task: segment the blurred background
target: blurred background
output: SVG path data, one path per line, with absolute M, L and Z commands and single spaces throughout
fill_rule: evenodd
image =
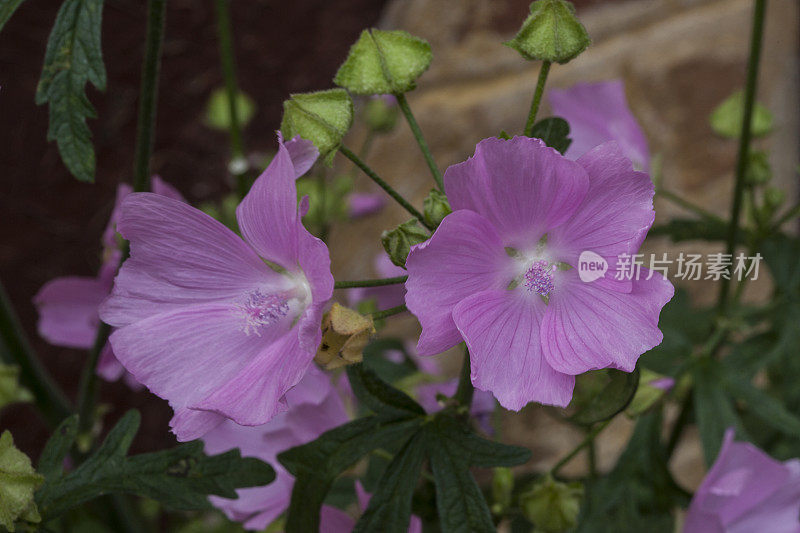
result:
M 513 36 L 528 12 L 529 0 L 250 0 L 231 3 L 240 89 L 256 101 L 257 113 L 244 132 L 247 151 L 267 153 L 275 148 L 274 130 L 279 127 L 283 100 L 291 93 L 330 88 L 332 77 L 363 27 L 406 30 L 431 42 L 435 62 L 408 98 L 441 169 L 471 155 L 477 141 L 505 130 L 512 134 L 522 131 L 539 66 L 500 44 Z M 86 353 L 52 346 L 36 337 L 36 314 L 30 298 L 51 278 L 68 275 L 94 276 L 100 263 L 100 236 L 112 208 L 117 182 L 131 180 L 138 87 L 143 46 L 145 1 L 105 0 L 102 42 L 109 83 L 105 93 L 88 90 L 99 117 L 89 122 L 97 155 L 96 185 L 79 184 L 63 167 L 54 144 L 46 142 L 47 109 L 33 104 L 47 38 L 60 2 L 47 0 L 24 3 L 0 34 L 0 164 L 2 168 L 0 195 L 0 275 L 42 360 L 70 395 L 74 395 Z M 663 186 L 723 216 L 729 208 L 737 143 L 714 136 L 707 116 L 721 101 L 743 86 L 752 0 L 573 0 L 594 44 L 574 61 L 551 69 L 548 87 L 567 87 L 577 82 L 624 78 L 631 107 L 648 135 L 651 152 L 661 157 Z M 169 0 L 162 66 L 153 169 L 195 204 L 220 198 L 232 189 L 226 170 L 229 155 L 227 134 L 207 128 L 202 121 L 209 95 L 222 85 L 212 3 L 193 0 Z M 800 9 L 797 0 L 774 0 L 769 2 L 758 99 L 776 116 L 774 132 L 755 147 L 770 150 L 774 184 L 786 190 L 789 204 L 798 197 L 798 36 Z M 336 279 L 371 277 L 381 231 L 407 219 L 407 213 L 390 204 L 378 216 L 334 226 L 330 238 Z M 376 140 L 367 162 L 402 194 L 420 204 L 433 182 L 405 123 Z M 553 421 L 544 410 L 530 406 L 519 416 L 504 416 L 503 440 L 531 447 L 535 460 L 527 466 L 538 468 L 581 439 L 581 432 Z M 101 384 L 102 402 L 115 406 L 105 419 L 109 426 L 131 406 L 143 411 L 142 429 L 133 447 L 137 451 L 155 450 L 175 443 L 166 426 L 171 414 L 165 402 L 145 392 L 131 392 L 123 383 Z M 31 406 L 15 405 L 0 412 L 0 429 L 11 429 L 18 447 L 36 458 L 48 433 Z M 674 461 L 679 481 L 694 487 L 704 471 L 694 433 L 688 431 Z M 623 416 L 598 442 L 600 468 L 609 466 L 630 433 Z M 687 282 L 684 286 L 696 303 L 708 303 L 714 293 L 706 282 Z M 393 321 L 389 333 L 415 334 L 413 317 Z M 681 211 L 660 199 L 655 206 L 660 223 Z M 677 248 L 665 241 L 650 239 L 646 252 L 668 252 Z M 365 130 L 356 126 L 345 144 L 359 146 Z M 749 297 L 768 297 L 768 284 L 755 284 Z M 718 251 L 689 243 L 683 252 Z M 359 175 L 355 190 L 374 190 Z M 348 171 L 344 158 L 336 159 L 337 168 Z M 564 471 L 583 468 L 579 460 Z

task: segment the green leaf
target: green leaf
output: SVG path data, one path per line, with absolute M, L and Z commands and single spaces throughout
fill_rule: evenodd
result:
M 320 156 L 330 165 L 343 137 L 351 127 L 353 119 L 353 101 L 344 89 L 333 89 L 331 90 L 298 94 L 293 94 L 283 105 L 284 112 L 281 127 L 281 131 L 286 139 L 291 139 L 297 135 L 305 139 L 312 141 L 320 152 Z
M 517 35 L 512 40 L 503 44 L 517 50 L 526 60 L 540 60 L 561 63 L 566 63 L 575 58 L 589 46 L 591 40 L 586 30 L 575 15 L 575 10 L 572 4 L 564 0 L 537 0 L 530 5 L 531 14 L 526 19 Z
M 377 491 L 373 494 L 367 509 L 355 526 L 354 533 L 376 532 L 381 533 L 407 533 L 411 514 L 412 499 L 417 482 L 426 454 L 425 439 L 419 431 L 405 445 L 396 455 L 385 471 L 379 483 Z
M 91 140 L 91 134 L 85 119 L 96 117 L 95 111 L 85 93 L 85 86 L 88 81 L 101 91 L 106 87 L 106 74 L 102 59 L 101 40 L 102 0 L 65 0 L 60 8 L 48 41 L 42 73 L 37 87 L 36 104 L 49 103 L 49 123 L 47 139 L 56 141 L 62 160 L 73 175 L 81 181 L 93 182 L 95 172 L 95 155 Z
M 415 401 L 406 394 L 383 381 L 369 368 L 360 363 L 347 366 L 347 373 L 350 384 L 357 399 L 377 414 L 386 414 L 392 416 L 425 416 L 425 410 Z
M 780 234 L 776 234 L 767 239 L 762 246 L 764 258 L 774 279 L 776 292 L 796 296 L 800 295 L 800 239 Z
M 689 502 L 686 495 L 673 480 L 667 467 L 668 459 L 661 439 L 662 415 L 660 410 L 655 410 L 640 417 L 624 451 L 611 472 L 598 480 L 589 482 L 587 486 L 587 500 L 577 531 L 581 533 L 604 533 L 620 531 L 643 531 L 658 533 L 672 533 L 674 529 L 672 513 L 675 507 Z
M 19 384 L 19 376 L 20 370 L 18 366 L 14 365 L 10 365 L 0 364 L 0 409 L 9 404 L 30 402 L 34 400 L 32 393 Z
M 726 380 L 727 385 L 732 395 L 745 403 L 750 412 L 775 429 L 789 436 L 800 438 L 800 418 L 787 410 L 781 402 L 769 394 L 759 389 L 749 382 L 729 375 Z
M 531 133 L 531 137 L 538 138 L 544 141 L 546 145 L 551 147 L 564 154 L 571 144 L 573 140 L 569 138 L 570 128 L 568 122 L 564 119 L 560 117 L 550 117 L 539 121 L 534 125 Z
M 442 532 L 494 532 L 495 529 L 490 512 L 484 497 L 470 472 L 468 459 L 463 456 L 464 449 L 453 436 L 449 420 L 453 419 L 446 416 L 437 416 L 433 422 L 427 424 L 424 428 L 427 441 L 427 451 L 435 482 L 437 508 Z
M 744 92 L 740 89 L 722 102 L 712 113 L 710 117 L 710 124 L 715 133 L 725 138 L 740 138 L 744 109 Z M 768 109 L 756 101 L 751 122 L 751 132 L 754 137 L 759 137 L 765 135 L 771 131 L 773 124 L 773 116 Z
M 226 89 L 222 88 L 218 88 L 212 92 L 207 103 L 204 121 L 207 126 L 215 129 L 227 131 L 231 125 L 231 119 L 230 106 Z M 240 91 L 236 94 L 235 103 L 238 122 L 241 127 L 246 126 L 254 116 L 256 109 L 255 102 L 247 95 Z
M 38 470 L 48 481 L 60 477 L 63 473 L 63 463 L 75 441 L 78 430 L 78 415 L 72 415 L 66 419 L 58 426 L 49 439 L 39 458 Z
M 708 360 L 697 363 L 693 371 L 694 379 L 693 398 L 695 415 L 700 436 L 706 464 L 710 466 L 717 457 L 725 431 L 730 427 L 737 427 L 737 433 L 742 436 L 741 424 L 732 401 L 724 387 L 723 380 L 724 374 L 719 362 Z
M 593 384 L 591 393 L 584 396 L 576 395 L 573 401 L 578 410 L 568 418 L 577 424 L 590 425 L 611 418 L 626 408 L 635 395 L 639 382 L 639 371 L 638 366 L 633 372 L 629 373 L 614 369 L 589 372 L 578 377 L 579 383 L 588 379 L 604 378 L 605 383 L 600 386 Z
M 363 31 L 358 40 L 352 47 L 345 61 L 339 69 L 333 82 L 354 94 L 366 95 L 379 94 L 399 94 L 407 92 L 415 88 L 415 80 L 426 71 L 432 60 L 431 48 L 427 42 L 404 31 L 385 31 L 374 29 Z
M 45 464 L 51 476 L 36 494 L 36 500 L 42 515 L 49 520 L 82 503 L 109 493 L 129 493 L 153 499 L 172 509 L 187 510 L 212 509 L 208 499 L 209 494 L 229 498 L 236 498 L 236 489 L 266 485 L 274 480 L 275 472 L 270 466 L 255 458 L 241 458 L 238 449 L 214 456 L 204 456 L 202 441 L 193 441 L 168 450 L 131 456 L 126 455 L 138 428 L 140 419 L 138 412 L 134 410 L 128 412 L 109 433 L 102 445 L 83 463 L 75 470 L 60 476 L 52 464 L 71 437 L 69 429 L 75 420 L 69 420 L 61 425 L 68 430 L 54 443 L 49 443 Z
M 460 422 L 452 416 L 441 415 L 436 417 L 435 430 L 437 445 L 443 446 L 452 454 L 458 457 L 470 466 L 477 466 L 487 468 L 516 466 L 527 462 L 531 456 L 530 450 L 524 447 L 508 445 L 485 439 L 476 434 L 469 426 Z
M 415 434 L 423 419 L 419 417 L 397 419 L 388 421 L 375 416 L 368 416 L 335 428 L 323 434 L 317 439 L 304 445 L 287 450 L 278 455 L 278 459 L 296 479 L 288 512 L 286 527 L 286 533 L 302 533 L 319 530 L 320 508 L 335 478 L 366 454 L 377 448 L 387 447 L 406 440 Z
M 18 520 L 25 520 L 31 522 L 39 522 L 40 518 L 34 499 L 34 490 L 43 482 L 44 478 L 35 472 L 28 457 L 14 446 L 12 435 L 9 431 L 4 431 L 0 437 L 0 525 L 11 532 L 15 531 L 14 522 Z
M 5 24 L 9 20 L 16 10 L 21 4 L 24 0 L 0 0 L 0 30 L 1 32 Z

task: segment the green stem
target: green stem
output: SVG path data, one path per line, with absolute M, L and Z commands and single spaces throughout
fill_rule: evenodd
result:
M 731 211 L 731 217 L 727 239 L 726 254 L 734 254 L 737 241 L 743 196 L 746 184 L 745 179 L 751 139 L 751 125 L 757 87 L 758 73 L 762 43 L 765 7 L 766 0 L 755 0 L 750 47 L 750 53 L 748 63 L 744 105 L 735 177 L 736 181 Z M 722 278 L 718 300 L 718 312 L 722 315 L 726 314 L 729 297 L 730 280 Z
M 444 191 L 444 187 L 442 175 L 437 166 L 426 141 L 405 97 L 403 93 L 395 95 L 399 106 L 408 123 L 413 134 L 422 152 L 427 164 L 438 187 L 442 191 Z
M 135 192 L 144 192 L 150 190 L 150 163 L 154 139 L 153 135 L 156 115 L 159 70 L 164 31 L 166 0 L 149 0 L 148 7 L 148 19 L 146 33 L 146 45 L 142 71 L 142 79 L 140 88 L 133 186 Z
M 374 287 L 391 285 L 404 283 L 407 280 L 408 276 L 400 276 L 396 277 L 379 279 L 344 281 L 336 281 L 334 287 L 336 289 L 342 289 L 366 287 Z
M 354 163 L 369 177 L 412 215 L 416 218 L 427 228 L 431 230 L 435 229 L 426 223 L 424 216 L 403 197 L 386 182 L 381 178 L 354 153 L 344 146 L 340 146 L 339 151 Z
M 611 418 L 595 425 L 586 435 L 583 441 L 571 451 L 563 458 L 556 463 L 550 470 L 550 474 L 555 477 L 560 469 L 568 463 L 582 450 L 591 444 L 594 440 L 611 422 L 614 418 Z
M 229 110 L 229 134 L 232 160 L 237 163 L 244 159 L 245 155 L 237 104 L 238 90 L 229 5 L 229 0 L 216 0 L 215 5 L 216 10 L 219 51 Z M 238 196 L 243 199 L 247 192 L 247 175 L 246 166 L 241 169 L 234 169 Z
M 675 450 L 685 427 L 689 420 L 692 408 L 692 402 L 693 396 L 691 391 L 687 391 L 686 395 L 683 399 L 678 417 L 670 433 L 666 448 L 666 454 L 667 458 L 671 457 Z
M 726 221 L 720 217 L 688 201 L 676 194 L 667 190 L 661 189 L 656 190 L 656 195 L 668 200 L 688 211 L 693 213 L 706 220 L 723 224 L 726 224 Z
M 158 87 L 158 77 L 164 33 L 166 6 L 166 0 L 149 0 L 145 51 L 140 88 L 139 107 L 135 153 L 133 189 L 137 192 L 144 192 L 150 190 L 150 163 L 154 138 Z M 78 398 L 79 430 L 82 434 L 91 428 L 96 397 L 97 381 L 96 368 L 103 348 L 107 342 L 112 328 L 104 323 L 100 325 L 87 361 L 83 369 Z M 128 244 L 123 247 L 120 267 L 128 255 Z
M 0 359 L 5 363 L 19 365 L 20 373 L 20 383 L 34 395 L 36 406 L 44 416 L 50 426 L 55 427 L 70 414 L 72 408 L 63 393 L 39 361 L 26 335 L 4 288 L 0 282 Z
M 406 305 L 400 305 L 384 310 L 380 310 L 369 314 L 373 320 L 378 320 L 386 318 L 403 312 L 407 310 Z
M 549 61 L 544 61 L 539 72 L 537 84 L 534 94 L 530 109 L 524 131 L 524 136 L 531 136 L 536 117 L 542 98 L 545 85 L 549 72 L 551 64 Z
M 468 409 L 471 405 L 474 393 L 474 387 L 471 381 L 471 371 L 470 356 L 467 348 L 465 346 L 464 353 L 464 357 L 458 384 L 454 398 L 460 405 L 465 407 Z
M 774 226 L 776 230 L 780 228 L 783 224 L 792 219 L 796 217 L 800 216 L 800 204 L 797 204 L 778 219 Z

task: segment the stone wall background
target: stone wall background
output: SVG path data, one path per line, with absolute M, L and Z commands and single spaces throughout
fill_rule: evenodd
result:
M 579 3 L 579 14 L 593 40 L 593 46 L 567 65 L 553 65 L 547 87 L 567 87 L 577 82 L 621 78 L 625 81 L 630 105 L 649 138 L 651 153 L 661 155 L 663 185 L 724 217 L 730 208 L 737 143 L 714 136 L 707 119 L 715 106 L 744 84 L 752 0 L 631 0 Z M 406 30 L 431 42 L 435 62 L 408 99 L 441 169 L 471 156 L 478 140 L 501 132 L 521 133 L 540 65 L 536 62 L 526 62 L 501 42 L 511 39 L 527 13 L 529 0 L 392 0 L 381 18 L 381 28 Z M 757 147 L 770 149 L 775 184 L 786 190 L 789 204 L 798 197 L 798 20 L 800 9 L 797 0 L 773 0 L 768 6 L 758 99 L 773 111 L 776 127 L 768 139 L 757 141 Z M 419 205 L 434 183 L 406 125 L 402 123 L 394 133 L 377 139 L 367 162 L 402 194 Z M 347 273 L 349 278 L 373 276 L 372 257 L 363 255 L 363 242 L 374 243 L 374 254 L 380 253 L 379 233 L 409 218 L 401 208 L 392 205 L 376 216 L 335 229 L 332 235 L 334 273 Z M 505 416 L 503 439 L 532 447 L 535 459 L 527 468 L 544 468 L 581 439 L 580 433 L 557 423 L 541 408 L 529 405 L 520 416 Z M 673 461 L 679 481 L 690 487 L 697 486 L 704 472 L 696 435 L 688 431 Z M 630 424 L 621 419 L 606 430 L 598 444 L 600 469 L 612 466 L 630 431 Z M 711 282 L 694 281 L 681 284 L 698 304 L 712 302 L 717 290 Z M 664 200 L 656 201 L 657 224 L 684 212 Z M 675 252 L 679 249 L 662 240 L 648 239 L 645 252 Z M 392 324 L 390 333 L 413 334 L 417 325 L 408 317 Z M 686 252 L 717 252 L 714 246 L 690 243 L 679 248 Z M 768 282 L 755 285 L 752 297 L 768 297 Z M 459 353 L 440 356 L 454 370 L 460 363 Z M 364 131 L 355 130 L 346 143 L 358 147 Z M 360 175 L 357 187 L 365 191 L 375 187 Z M 565 472 L 575 473 L 586 465 L 575 460 Z

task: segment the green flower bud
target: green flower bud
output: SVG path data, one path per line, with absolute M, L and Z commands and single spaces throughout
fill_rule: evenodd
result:
M 384 231 L 381 237 L 382 244 L 394 264 L 404 268 L 406 259 L 413 245 L 426 241 L 429 237 L 428 232 L 418 224 L 416 219 L 412 219 L 389 231 Z
M 228 101 L 227 92 L 224 88 L 219 88 L 212 92 L 207 104 L 205 113 L 204 122 L 210 128 L 221 130 L 228 130 L 231 123 L 230 105 Z M 239 92 L 236 96 L 235 101 L 238 122 L 241 128 L 246 126 L 253 117 L 256 110 L 256 106 L 253 100 L 243 92 Z
M 493 503 L 492 510 L 495 514 L 502 514 L 504 510 L 510 507 L 511 503 L 511 498 L 514 486 L 514 476 L 510 468 L 504 467 L 494 468 L 494 473 L 491 486 Z
M 712 113 L 710 117 L 710 124 L 714 132 L 720 136 L 727 138 L 740 138 L 744 107 L 744 93 L 740 90 L 730 96 L 719 105 Z M 753 111 L 751 122 L 751 132 L 754 137 L 760 137 L 770 132 L 773 124 L 773 116 L 767 108 L 756 102 Z
M 320 152 L 320 156 L 330 165 L 343 137 L 352 125 L 353 117 L 353 103 L 348 93 L 340 88 L 331 90 L 309 93 L 293 94 L 289 100 L 283 101 L 284 113 L 281 125 L 281 131 L 287 140 L 299 135 L 303 138 L 312 141 Z
M 575 15 L 575 10 L 572 4 L 564 0 L 537 0 L 530 5 L 531 13 L 524 22 L 519 32 L 512 40 L 504 44 L 516 50 L 527 60 L 539 60 L 564 64 L 575 58 L 589 46 L 591 40 L 586 30 Z
M 768 156 L 766 152 L 762 151 L 751 151 L 748 157 L 748 161 L 745 176 L 747 183 L 754 185 L 759 185 L 764 184 L 770 181 L 772 177 L 772 170 L 768 160 Z
M 768 187 L 764 192 L 764 205 L 773 212 L 782 205 L 785 200 L 786 196 L 784 191 L 780 189 L 773 187 Z
M 41 519 L 34 501 L 34 491 L 44 482 L 44 478 L 35 472 L 28 457 L 14 446 L 12 435 L 9 431 L 5 431 L 0 437 L 0 525 L 11 532 L 15 532 L 14 523 L 18 520 L 24 520 L 29 522 L 38 523 Z
M 423 205 L 423 215 L 427 224 L 433 227 L 438 227 L 444 217 L 453 212 L 452 211 L 446 196 L 441 192 L 433 188 L 424 200 Z
M 558 482 L 548 475 L 545 479 L 533 485 L 531 489 L 519 497 L 524 516 L 536 526 L 537 530 L 549 533 L 560 533 L 576 526 L 584 491 L 582 486 L 579 482 L 567 483 Z
M 352 93 L 364 95 L 377 94 L 399 94 L 407 92 L 415 88 L 415 81 L 429 66 L 432 60 L 431 48 L 427 42 L 404 31 L 385 31 L 373 29 L 363 31 L 358 40 L 351 48 L 347 58 L 338 71 L 334 79 L 335 84 L 345 88 Z
M 630 417 L 636 417 L 646 412 L 663 398 L 669 391 L 672 387 L 665 386 L 670 378 L 657 373 L 640 366 L 640 378 L 639 385 L 633 398 L 624 412 Z M 675 382 L 672 382 L 673 387 Z
M 397 122 L 399 111 L 395 98 L 390 95 L 384 95 L 379 97 L 370 98 L 367 102 L 364 109 L 364 119 L 368 127 L 375 132 L 385 133 L 393 130 Z
M 19 367 L 14 365 L 6 365 L 0 364 L 0 408 L 12 403 L 31 402 L 34 398 L 30 392 L 19 384 Z

